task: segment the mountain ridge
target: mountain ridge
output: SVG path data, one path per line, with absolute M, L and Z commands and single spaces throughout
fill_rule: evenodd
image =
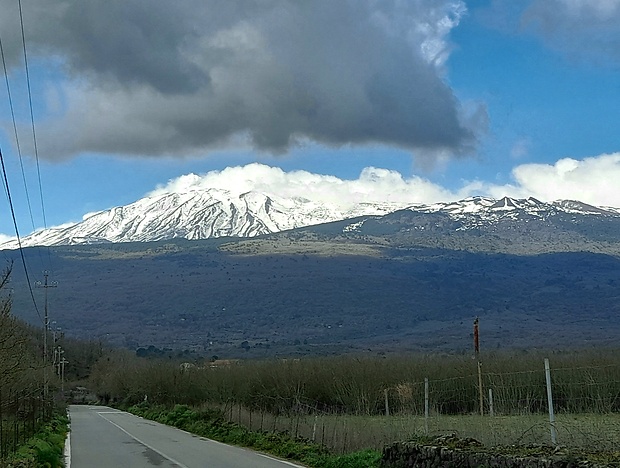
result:
M 71 336 L 95 338 L 131 348 L 153 346 L 196 350 L 209 356 L 264 356 L 372 350 L 376 352 L 410 349 L 438 352 L 468 349 L 472 318 L 477 315 L 483 323 L 486 347 L 534 347 L 617 346 L 619 329 L 620 216 L 613 210 L 596 209 L 573 202 L 546 204 L 533 200 L 474 198 L 445 206 L 410 207 L 381 215 L 367 215 L 246 238 L 234 237 L 187 240 L 180 237 L 157 241 L 55 246 L 47 249 L 58 285 L 49 301 L 56 322 Z M 15 314 L 36 323 L 26 276 L 16 268 L 12 285 Z M 277 202 L 246 194 L 248 204 L 257 203 L 267 211 L 277 210 Z M 40 260 L 42 248 L 32 247 L 22 251 L 28 261 Z M 4 252 L 17 259 L 19 252 Z
M 473 229 L 497 223 L 500 219 L 509 218 L 516 220 L 544 220 L 559 213 L 620 218 L 620 208 L 594 206 L 575 200 L 560 200 L 552 202 L 542 202 L 532 197 L 525 199 L 505 197 L 499 199 L 477 196 L 458 201 L 429 204 L 386 202 L 376 203 L 362 202 L 351 205 L 314 201 L 304 197 L 281 197 L 263 192 L 250 191 L 234 196 L 230 191 L 218 189 L 207 189 L 145 197 L 130 204 L 91 214 L 81 222 L 68 226 L 37 231 L 21 239 L 21 246 L 43 246 L 137 242 L 149 242 L 179 238 L 191 240 L 225 237 L 252 237 L 364 216 L 380 216 L 404 209 L 422 213 L 445 213 L 453 219 L 463 222 L 461 229 Z M 1 249 L 14 249 L 19 247 L 15 239 L 0 245 Z

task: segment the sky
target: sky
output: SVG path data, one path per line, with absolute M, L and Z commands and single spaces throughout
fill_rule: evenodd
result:
M 275 194 L 315 193 L 325 199 L 343 196 L 420 203 L 457 200 L 470 196 L 536 198 L 546 201 L 576 199 L 596 205 L 620 207 L 620 0 L 186 0 L 179 2 L 156 0 L 30 0 L 22 4 L 23 36 L 19 0 L 0 0 L 0 34 L 4 79 L 0 87 L 0 144 L 19 233 L 23 236 L 37 229 L 81 221 L 86 214 L 130 203 L 149 194 L 213 186 L 233 190 L 268 189 Z M 6 188 L 0 196 L 0 238 L 16 235 Z

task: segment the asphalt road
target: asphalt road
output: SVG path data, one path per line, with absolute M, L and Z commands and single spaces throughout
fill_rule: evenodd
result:
M 71 423 L 71 430 L 67 454 L 67 468 L 145 468 L 150 467 L 171 468 L 287 468 L 300 466 L 289 462 L 276 459 L 250 450 L 227 445 L 193 435 L 183 431 L 104 406 L 79 406 L 73 405 L 69 408 Z

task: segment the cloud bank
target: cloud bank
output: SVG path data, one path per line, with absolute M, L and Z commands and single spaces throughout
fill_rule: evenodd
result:
M 524 164 L 515 167 L 512 172 L 513 183 L 507 184 L 494 184 L 487 181 L 464 181 L 455 191 L 416 175 L 406 178 L 396 171 L 371 167 L 365 168 L 356 179 L 348 180 L 329 175 L 316 174 L 305 171 L 294 171 L 286 172 L 279 168 L 256 163 L 213 171 L 200 175 L 192 174 L 184 175 L 158 187 L 145 196 L 157 196 L 169 193 L 183 193 L 211 188 L 229 191 L 236 195 L 255 190 L 283 197 L 303 197 L 314 201 L 349 206 L 362 202 L 391 202 L 403 204 L 447 202 L 460 200 L 472 196 L 527 198 L 532 197 L 548 202 L 562 199 L 577 200 L 594 205 L 620 208 L 620 152 L 582 159 L 563 158 L 552 164 Z M 13 238 L 0 233 L 0 243 Z M 53 228 L 67 227 L 75 223 L 67 223 Z M 84 214 L 83 220 L 97 213 Z
M 163 0 L 34 0 L 25 4 L 26 35 L 33 55 L 62 65 L 66 81 L 59 85 L 50 84 L 63 101 L 59 111 L 39 124 L 39 134 L 47 156 L 61 158 L 85 152 L 143 155 L 189 155 L 239 145 L 278 154 L 308 140 L 331 146 L 381 144 L 417 151 L 462 154 L 472 151 L 486 110 L 482 107 L 466 113 L 445 79 L 444 64 L 451 50 L 448 35 L 466 12 L 463 0 L 381 0 L 315 0 L 307 3 L 294 0 L 188 0 L 180 3 Z M 20 49 L 14 1 L 0 0 L 0 30 L 9 32 L 7 46 L 10 64 L 18 64 Z
M 569 158 L 560 159 L 554 164 L 526 164 L 515 167 L 512 172 L 514 184 L 506 185 L 491 185 L 483 184 L 482 190 L 492 197 L 499 197 L 505 194 L 521 198 L 530 196 L 548 201 L 563 199 L 577 200 L 595 205 L 604 206 L 620 207 L 620 153 L 613 153 L 587 158 L 580 160 Z
M 260 191 L 283 197 L 300 197 L 323 202 L 351 205 L 362 202 L 393 202 L 408 203 L 413 201 L 430 202 L 440 199 L 459 197 L 458 193 L 452 192 L 423 178 L 416 176 L 406 179 L 397 171 L 371 167 L 365 168 L 356 180 L 345 180 L 334 176 L 317 174 L 304 171 L 296 171 L 286 172 L 279 168 L 254 163 L 240 167 L 230 167 L 220 171 L 213 171 L 203 175 L 189 174 L 170 181 L 165 185 L 159 187 L 148 195 L 155 196 L 167 193 L 185 193 L 190 191 L 211 188 L 226 190 L 238 195 L 250 191 Z
M 328 175 L 315 174 L 304 171 L 285 172 L 278 168 L 255 163 L 240 167 L 230 167 L 220 171 L 213 171 L 203 175 L 189 174 L 170 181 L 149 194 L 154 196 L 166 193 L 182 193 L 209 188 L 217 188 L 239 194 L 253 190 L 262 191 L 284 197 L 305 197 L 317 201 L 349 203 L 370 202 L 429 203 L 453 201 L 476 195 L 498 198 L 509 196 L 516 198 L 526 198 L 531 196 L 544 201 L 563 199 L 579 200 L 594 205 L 620 207 L 620 152 L 579 160 L 568 158 L 562 159 L 553 164 L 525 164 L 517 166 L 512 171 L 513 183 L 501 185 L 494 184 L 484 181 L 464 181 L 460 189 L 450 190 L 427 179 L 417 176 L 406 178 L 396 171 L 370 167 L 363 170 L 357 179 L 347 180 Z

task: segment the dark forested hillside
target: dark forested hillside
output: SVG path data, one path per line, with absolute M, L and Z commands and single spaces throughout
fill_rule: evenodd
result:
M 295 233 L 244 241 L 205 241 L 65 247 L 49 249 L 58 287 L 49 292 L 51 317 L 70 336 L 104 339 L 121 346 L 190 349 L 209 356 L 259 355 L 338 352 L 356 350 L 382 351 L 416 349 L 432 351 L 468 349 L 472 323 L 475 316 L 481 317 L 482 343 L 488 348 L 513 347 L 568 347 L 595 344 L 620 345 L 620 260 L 617 256 L 588 252 L 562 252 L 534 255 L 463 251 L 426 247 L 392 247 L 375 239 L 339 239 Z M 14 313 L 34 321 L 21 272 L 14 272 Z M 41 254 L 34 249 L 25 250 L 30 263 L 36 264 Z

